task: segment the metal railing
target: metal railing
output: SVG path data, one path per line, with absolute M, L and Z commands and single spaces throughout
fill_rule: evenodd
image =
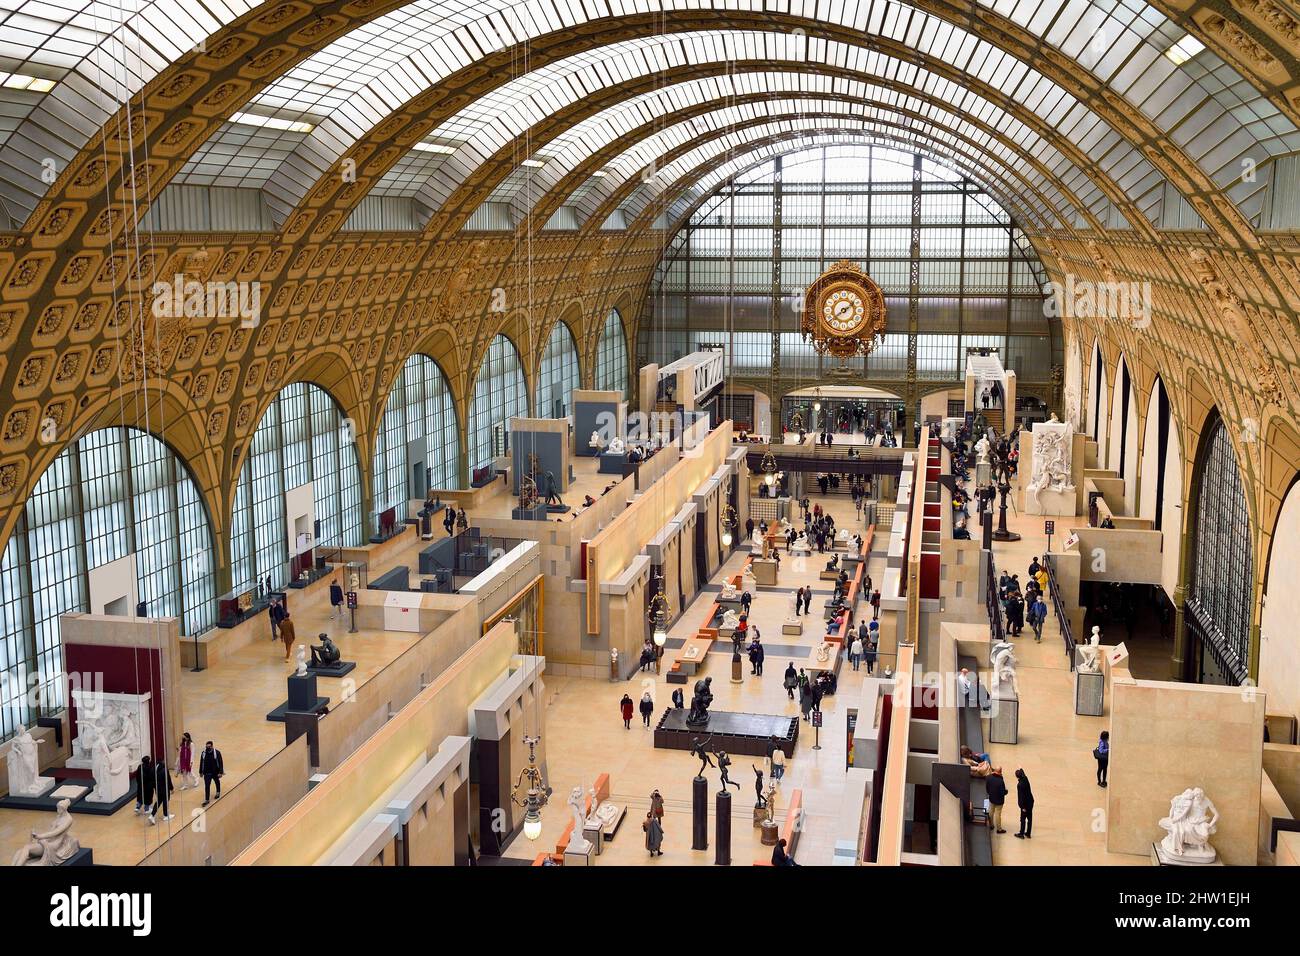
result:
M 997 571 L 993 556 L 993 551 L 985 551 L 987 557 L 986 568 L 987 573 L 986 596 L 986 609 L 989 621 L 991 642 L 995 644 L 1005 640 L 1005 623 L 1003 617 L 1003 610 L 998 587 Z
M 1074 671 L 1075 661 L 1075 642 L 1065 603 L 1062 598 L 1057 581 L 1051 555 L 1043 555 L 1042 564 L 1048 574 L 1048 591 L 1063 639 L 1064 647 L 1069 663 L 1070 670 Z

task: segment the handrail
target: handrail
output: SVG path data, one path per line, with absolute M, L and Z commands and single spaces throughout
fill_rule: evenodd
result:
M 1068 658 L 1070 670 L 1074 671 L 1075 661 L 1075 640 L 1072 633 L 1072 628 L 1066 611 L 1065 604 L 1061 596 L 1050 554 L 1042 556 L 1042 565 L 1046 570 L 1048 577 L 1048 590 L 1063 638 L 1065 652 Z
M 993 556 L 993 551 L 986 551 L 987 562 L 986 609 L 989 621 L 991 642 L 995 644 L 1005 641 L 1005 624 L 1003 618 L 1003 613 L 997 581 L 997 571 Z

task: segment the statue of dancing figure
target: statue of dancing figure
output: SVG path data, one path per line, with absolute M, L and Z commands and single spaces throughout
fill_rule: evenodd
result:
M 709 767 L 715 766 L 712 760 L 708 746 L 712 738 L 711 736 L 702 743 L 698 737 L 693 738 L 690 754 L 700 759 L 702 763 L 697 776 L 703 778 L 705 769 Z

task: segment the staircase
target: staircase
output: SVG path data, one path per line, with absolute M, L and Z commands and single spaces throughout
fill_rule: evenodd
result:
M 1000 436 L 1005 434 L 1004 425 L 1004 414 L 1002 409 L 988 408 L 990 409 L 982 409 L 980 413 L 984 416 L 989 426 Z

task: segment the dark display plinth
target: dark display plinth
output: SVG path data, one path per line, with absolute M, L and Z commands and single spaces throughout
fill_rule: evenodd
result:
M 305 675 L 292 674 L 288 678 L 288 700 L 267 714 L 266 720 L 274 722 L 283 722 L 287 711 L 302 713 L 319 713 L 325 710 L 330 698 L 317 696 L 316 675 L 310 672 Z
M 787 758 L 793 757 L 799 730 L 799 719 L 782 716 L 719 712 L 710 712 L 707 725 L 699 726 L 687 725 L 688 708 L 668 708 L 654 731 L 654 746 L 659 749 L 691 750 L 692 740 L 698 737 L 702 741 L 712 737 L 710 750 L 766 758 L 771 737 L 776 737 L 779 747 Z
M 612 474 L 624 477 L 636 471 L 636 465 L 628 461 L 625 453 L 605 453 L 600 456 L 598 464 L 598 474 Z
M 707 830 L 708 816 L 708 784 L 705 778 L 698 776 L 693 779 L 692 822 L 692 850 L 707 850 L 708 846 Z
M 513 520 L 530 520 L 543 521 L 547 520 L 548 514 L 547 507 L 543 504 L 539 504 L 530 508 L 514 508 L 511 512 L 511 516 Z
M 570 510 L 570 506 L 562 503 L 555 503 L 546 505 L 546 510 L 548 514 L 562 514 L 566 513 Z
M 307 669 L 309 675 L 327 677 L 340 678 L 355 669 L 357 663 L 349 661 L 339 661 L 329 665 L 315 665 L 309 664 Z
M 715 865 L 726 866 L 731 865 L 731 807 L 732 801 L 731 794 L 725 789 L 716 795 L 715 819 Z

